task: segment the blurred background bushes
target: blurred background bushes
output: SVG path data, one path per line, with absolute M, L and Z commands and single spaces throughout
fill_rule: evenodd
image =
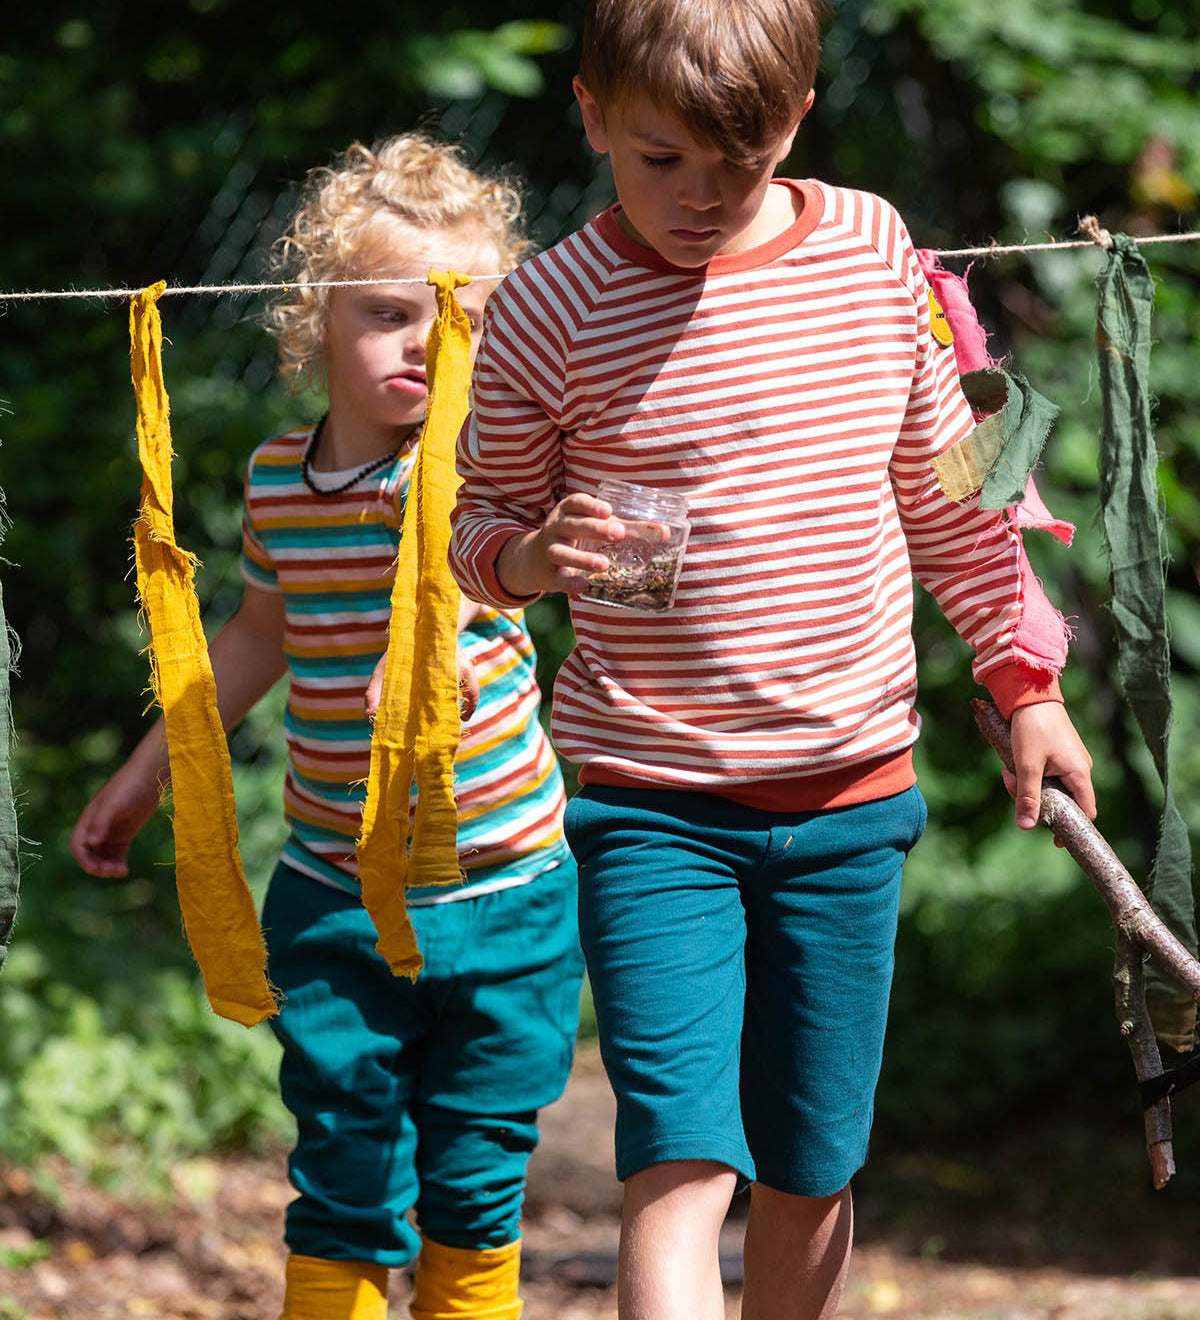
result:
M 25 843 L 22 907 L 0 986 L 0 1156 L 28 1164 L 57 1153 L 99 1177 L 140 1176 L 194 1152 L 270 1144 L 288 1129 L 274 1093 L 275 1044 L 265 1028 L 248 1033 L 209 1014 L 180 931 L 165 813 L 137 841 L 130 880 L 97 882 L 74 867 L 66 842 L 79 811 L 145 726 L 147 667 L 128 569 L 139 488 L 123 301 L 7 302 L 0 323 L 0 483 L 7 497 L 4 603 L 23 650 L 13 684 L 18 812 Z M 578 0 L 394 4 L 358 30 L 337 6 L 197 0 L 165 7 L 97 0 L 20 7 L 8 16 L 0 70 L 0 133 L 8 182 L 0 198 L 0 286 L 8 291 L 256 281 L 304 173 L 347 145 L 426 123 L 524 182 L 535 239 L 548 246 L 611 199 L 610 178 L 584 144 L 569 91 L 582 8 Z M 1141 234 L 1196 229 L 1200 175 L 1200 47 L 1186 0 L 842 0 L 832 10 L 816 104 L 799 136 L 789 171 L 881 192 L 900 206 L 919 246 L 941 248 L 1074 237 L 1078 216 L 1094 211 L 1108 228 Z M 1016 832 L 994 759 L 973 730 L 966 652 L 927 599 L 917 602 L 923 732 L 918 764 L 932 823 L 908 870 L 892 1031 L 879 1102 L 876 1147 L 979 1141 L 1046 1112 L 1115 1114 L 1135 1159 L 1141 1131 L 1130 1064 L 1112 1018 L 1110 926 L 1100 899 L 1047 837 Z M 1040 483 L 1053 510 L 1079 528 L 1073 549 L 1031 534 L 1029 556 L 1077 634 L 1064 689 L 1094 758 L 1103 829 L 1135 876 L 1145 877 L 1161 793 L 1115 684 L 1105 556 L 1096 521 L 1095 277 L 1102 257 L 1090 248 L 974 262 L 969 281 L 992 344 L 1062 409 Z M 279 387 L 257 299 L 190 296 L 163 300 L 166 378 L 172 401 L 178 538 L 204 560 L 198 586 L 210 630 L 237 604 L 240 479 L 251 448 L 274 429 L 316 417 L 322 402 Z M 1193 829 L 1200 825 L 1200 372 L 1200 250 L 1183 243 L 1144 248 L 1158 284 L 1153 372 L 1174 651 L 1176 796 Z M 232 737 L 245 867 L 261 893 L 281 837 L 279 697 L 267 701 Z M 547 687 L 571 639 L 560 601 L 532 611 Z M 1196 1198 L 1200 1109 L 1183 1098 L 1180 1140 L 1194 1151 L 1167 1195 Z

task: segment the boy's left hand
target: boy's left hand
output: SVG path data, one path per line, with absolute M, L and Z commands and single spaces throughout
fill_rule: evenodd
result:
M 1093 761 L 1061 704 L 1047 701 L 1018 707 L 1012 714 L 1010 725 L 1015 774 L 1006 769 L 1002 772 L 1006 786 L 1016 801 L 1016 822 L 1022 829 L 1033 829 L 1039 820 L 1042 778 L 1055 775 L 1089 819 L 1096 819 L 1096 801 L 1090 773 Z

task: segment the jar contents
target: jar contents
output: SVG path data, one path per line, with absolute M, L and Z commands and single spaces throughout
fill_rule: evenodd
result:
M 624 524 L 624 538 L 594 546 L 610 560 L 608 569 L 590 575 L 580 598 L 634 611 L 655 613 L 667 611 L 673 603 L 688 535 L 685 499 L 679 495 L 615 481 L 603 481 L 596 494 L 613 508 L 613 516 Z

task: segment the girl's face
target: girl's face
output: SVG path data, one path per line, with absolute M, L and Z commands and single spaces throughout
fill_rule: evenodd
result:
M 377 239 L 366 247 L 354 270 L 345 274 L 347 279 L 380 279 L 388 282 L 330 291 L 324 345 L 331 411 L 336 411 L 339 426 L 397 439 L 423 421 L 427 404 L 425 343 L 436 314 L 435 288 L 424 282 L 431 268 L 469 274 L 494 273 L 497 259 L 485 241 L 449 230 L 421 229 L 393 224 L 394 243 Z M 479 342 L 485 301 L 493 285 L 475 281 L 455 291 L 459 302 L 472 324 L 472 356 Z

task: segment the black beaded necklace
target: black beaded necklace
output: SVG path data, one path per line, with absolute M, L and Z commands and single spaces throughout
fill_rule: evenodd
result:
M 327 412 L 321 417 L 314 430 L 300 462 L 301 477 L 308 488 L 318 495 L 331 496 L 344 492 L 363 478 L 385 467 L 394 461 L 412 440 L 411 435 L 402 440 L 393 450 L 366 464 L 341 484 L 334 487 L 326 487 L 316 484 L 311 477 L 309 466 L 310 459 L 315 452 L 328 416 Z

